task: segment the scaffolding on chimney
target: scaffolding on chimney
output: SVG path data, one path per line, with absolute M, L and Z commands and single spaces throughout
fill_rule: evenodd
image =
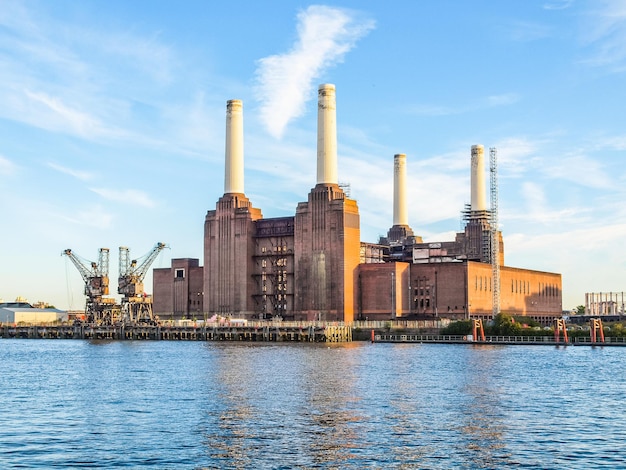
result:
M 500 312 L 500 275 L 498 223 L 498 191 L 497 168 L 497 149 L 494 147 L 490 147 L 490 183 L 491 209 L 490 213 L 491 237 L 491 255 L 490 259 L 492 267 L 492 313 L 494 317 Z

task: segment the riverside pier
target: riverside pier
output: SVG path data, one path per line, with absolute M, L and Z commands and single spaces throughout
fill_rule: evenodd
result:
M 93 325 L 87 323 L 61 324 L 0 324 L 0 339 L 46 339 L 178 341 L 247 342 L 300 342 L 333 343 L 356 341 L 369 341 L 373 343 L 414 343 L 493 345 L 582 346 L 626 346 L 626 337 L 606 337 L 602 334 L 587 336 L 567 337 L 563 335 L 535 336 L 522 335 L 514 336 L 487 336 L 475 329 L 476 334 L 460 335 L 442 335 L 437 332 L 449 322 L 438 320 L 395 321 L 358 321 L 348 324 L 341 322 L 294 322 L 276 321 L 208 323 L 189 321 L 148 324 Z
M 502 345 L 574 346 L 619 346 L 626 347 L 626 337 L 607 337 L 600 341 L 594 341 L 589 337 L 575 337 L 567 339 L 556 339 L 552 336 L 487 336 L 483 339 L 470 336 L 456 335 L 423 335 L 401 334 L 378 334 L 372 333 L 372 343 L 423 343 L 448 344 Z
M 214 341 L 277 342 L 289 341 L 294 342 L 345 342 L 352 341 L 352 327 L 341 324 L 311 323 L 302 323 L 298 322 L 280 323 L 242 324 L 199 325 L 191 323 L 186 325 L 105 325 L 98 326 L 86 324 L 62 325 L 0 325 L 0 338 L 37 339 L 71 339 L 94 340 L 151 340 Z

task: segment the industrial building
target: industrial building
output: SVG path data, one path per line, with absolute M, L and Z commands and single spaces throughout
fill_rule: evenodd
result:
M 0 302 L 0 324 L 24 324 L 53 323 L 66 321 L 68 316 L 67 312 L 54 308 L 38 307 L 32 305 L 23 299 L 19 298 L 14 302 Z
M 207 212 L 204 223 L 204 266 L 199 266 L 199 260 L 186 258 L 174 259 L 170 268 L 153 269 L 154 312 L 162 318 L 199 318 L 218 315 L 249 319 L 320 320 L 332 321 L 379 320 L 445 317 L 454 319 L 473 318 L 489 319 L 498 311 L 516 315 L 528 315 L 547 325 L 562 314 L 561 275 L 505 266 L 502 234 L 497 229 L 497 209 L 487 208 L 484 148 L 478 144 L 471 148 L 471 203 L 463 212 L 466 228 L 451 241 L 425 243 L 408 225 L 406 154 L 394 155 L 394 194 L 393 223 L 386 236 L 375 243 L 361 242 L 358 203 L 349 198 L 338 183 L 337 166 L 336 101 L 334 85 L 323 84 L 318 89 L 317 180 L 306 201 L 298 203 L 293 217 L 265 218 L 244 194 L 243 105 L 239 99 L 227 102 L 224 194 L 218 200 L 215 209 Z
M 585 293 L 585 315 L 598 316 L 605 316 L 626 315 L 626 301 L 624 292 L 603 292 L 598 293 Z

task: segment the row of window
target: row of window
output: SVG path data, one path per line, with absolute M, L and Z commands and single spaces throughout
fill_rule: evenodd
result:
M 513 279 L 511 282 L 511 293 L 530 295 L 531 293 L 531 283 L 527 280 L 519 280 Z M 492 291 L 492 281 L 491 277 L 485 276 L 481 276 L 475 275 L 475 291 Z M 539 283 L 539 296 L 550 297 L 558 296 L 559 292 L 558 286 L 554 284 Z
M 539 286 L 540 286 L 539 291 L 539 295 L 543 297 L 558 297 L 559 293 L 559 289 L 557 285 L 556 284 L 552 284 L 540 283 Z
M 280 258 L 276 260 L 276 266 L 281 267 L 286 267 L 287 265 L 287 258 Z M 268 264 L 268 260 L 266 259 L 262 259 L 261 262 L 261 267 L 263 268 L 267 268 Z
M 279 253 L 284 252 L 286 253 L 287 251 L 287 246 L 285 245 L 281 245 L 283 246 L 276 246 L 273 251 Z M 261 247 L 261 253 L 265 253 L 270 252 L 272 251 L 270 246 L 270 249 L 267 248 L 267 247 Z
M 530 294 L 530 281 L 512 280 L 511 283 L 511 292 L 514 293 Z
M 281 270 L 271 274 L 278 276 L 277 277 L 277 281 L 280 282 L 286 282 L 288 278 L 288 275 L 286 270 Z M 267 274 L 266 272 L 262 272 L 261 277 L 262 281 L 266 282 L 267 278 Z
M 492 288 L 492 284 L 491 277 L 485 276 L 475 276 L 475 290 L 486 291 L 491 291 Z

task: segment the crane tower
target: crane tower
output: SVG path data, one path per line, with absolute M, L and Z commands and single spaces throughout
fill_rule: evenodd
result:
M 150 266 L 159 254 L 167 246 L 163 243 L 157 243 L 150 252 L 139 259 L 130 259 L 130 252 L 128 247 L 119 247 L 119 266 L 118 293 L 122 294 L 121 309 L 124 322 L 137 323 L 153 323 L 157 320 L 153 317 L 152 306 L 152 297 L 145 294 L 143 282 L 145 276 Z
M 492 276 L 492 314 L 494 318 L 500 311 L 500 239 L 498 229 L 498 190 L 497 167 L 497 149 L 494 147 L 490 147 L 490 186 L 491 206 L 490 223 L 491 229 L 490 233 Z
M 106 297 L 109 293 L 109 248 L 100 248 L 99 253 L 98 262 L 89 261 L 73 253 L 71 249 L 66 249 L 62 254 L 68 257 L 76 267 L 80 273 L 85 283 L 86 306 L 85 311 L 87 323 L 99 325 L 112 325 L 117 319 L 119 309 L 115 302 L 115 299 Z

